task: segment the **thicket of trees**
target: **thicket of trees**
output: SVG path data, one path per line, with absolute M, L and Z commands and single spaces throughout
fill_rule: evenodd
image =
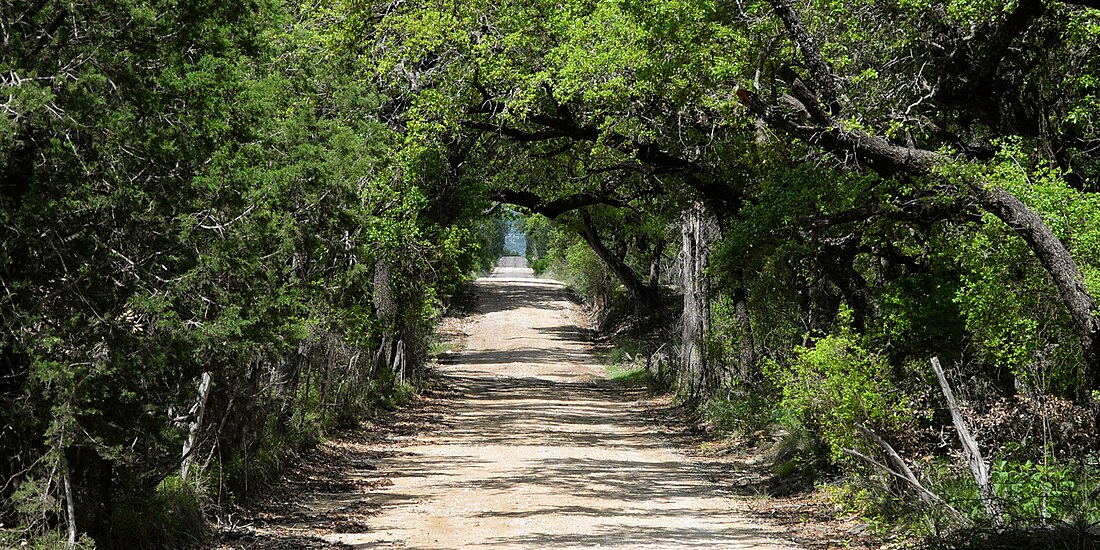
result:
M 601 308 L 623 299 L 641 314 L 658 311 L 671 284 L 682 294 L 677 347 L 654 342 L 644 351 L 688 401 L 731 412 L 742 425 L 779 420 L 809 441 L 800 461 L 851 473 L 878 492 L 920 502 L 955 524 L 1097 519 L 1097 420 L 1100 404 L 1100 141 L 1100 4 L 1092 0 L 809 0 L 617 0 L 491 2 L 474 0 L 380 4 L 352 0 L 345 26 L 353 43 L 372 58 L 380 86 L 398 98 L 409 133 L 428 140 L 460 135 L 471 144 L 462 162 L 487 183 L 490 196 L 555 222 L 528 221 L 533 260 L 568 272 L 585 295 Z M 967 472 L 941 385 L 930 360 L 946 365 L 945 382 L 967 404 L 977 449 L 993 467 Z
M 358 420 L 369 407 L 401 399 L 426 356 L 427 336 L 444 299 L 480 264 L 479 239 L 491 249 L 500 230 L 478 220 L 488 203 L 452 161 L 461 140 L 408 140 L 361 54 L 336 47 L 338 14 L 319 3 L 146 0 L 42 1 L 2 0 L 0 4 L 0 530 L 0 547 L 17 546 L 24 538 L 105 547 L 164 547 L 203 535 L 201 507 L 249 494 L 295 453 L 335 426 Z
M 776 420 L 809 442 L 795 461 L 852 472 L 872 490 L 920 502 L 954 524 L 1032 519 L 1096 521 L 1100 361 L 1100 4 L 1093 0 L 610 0 L 247 2 L 0 0 L 0 312 L 1 520 L 3 543 L 46 532 L 71 542 L 87 534 L 104 547 L 197 533 L 199 499 L 243 494 L 276 469 L 285 455 L 375 400 L 400 395 L 426 354 L 426 337 L 441 301 L 499 249 L 502 203 L 552 221 L 528 218 L 529 244 L 541 263 L 565 266 L 599 308 L 624 303 L 642 317 L 662 310 L 672 288 L 682 299 L 675 347 L 653 342 L 643 351 L 689 402 L 725 412 L 747 431 Z M 981 491 L 959 461 L 933 358 L 970 411 L 977 445 L 994 467 Z

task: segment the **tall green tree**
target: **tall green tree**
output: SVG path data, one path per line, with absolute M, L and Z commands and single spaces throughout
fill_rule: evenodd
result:
M 271 0 L 236 4 L 127 0 L 115 2 L 0 2 L 4 112 L 0 120 L 1 319 L 0 376 L 3 524 L 20 528 L 0 533 L 3 544 L 60 530 L 71 547 L 79 534 L 90 534 L 101 546 L 170 545 L 202 533 L 199 502 L 248 493 L 281 462 L 281 454 L 311 442 L 338 422 L 353 420 L 369 400 L 392 396 L 424 360 L 432 315 L 470 272 L 477 258 L 474 216 L 488 203 L 463 196 L 452 144 L 413 147 L 380 116 L 390 98 L 378 92 L 355 53 L 336 51 L 335 14 L 318 5 L 298 6 Z

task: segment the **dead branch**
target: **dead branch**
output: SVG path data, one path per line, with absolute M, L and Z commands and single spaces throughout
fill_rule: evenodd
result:
M 972 522 L 968 518 L 940 497 L 923 486 L 906 467 L 906 474 L 901 473 L 887 466 L 867 455 L 853 449 L 845 448 L 841 448 L 845 453 L 861 459 L 884 472 L 889 474 L 904 482 L 917 491 L 923 501 L 927 503 L 934 503 L 943 507 L 962 524 L 968 525 Z
M 981 499 L 992 524 L 997 529 L 1004 524 L 1003 512 L 990 482 L 988 465 L 984 462 L 977 443 L 969 431 L 959 408 L 952 390 L 946 378 L 938 357 L 932 357 L 931 363 L 946 401 L 962 446 L 975 481 L 978 486 Z

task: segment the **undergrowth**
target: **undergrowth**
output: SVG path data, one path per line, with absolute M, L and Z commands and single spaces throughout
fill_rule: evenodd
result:
M 777 425 L 781 418 L 781 411 L 776 400 L 769 397 L 763 392 L 746 390 L 739 388 L 729 388 L 724 395 L 713 396 L 701 402 L 698 411 L 702 420 L 718 432 L 727 435 L 753 440 L 759 439 L 769 427 Z

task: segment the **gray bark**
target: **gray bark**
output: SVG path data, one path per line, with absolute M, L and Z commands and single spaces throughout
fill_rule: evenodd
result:
M 59 442 L 59 468 L 63 486 L 65 504 L 67 531 L 67 549 L 72 550 L 76 547 L 77 533 L 75 502 L 72 487 L 71 478 L 65 454 L 64 436 Z
M 372 284 L 372 300 L 378 319 L 384 323 L 394 323 L 397 313 L 397 305 L 392 285 L 391 265 L 382 259 L 378 259 L 375 264 L 374 274 Z
M 188 436 L 183 447 L 181 469 L 181 481 L 185 482 L 188 480 L 191 467 L 194 462 L 194 452 L 199 440 L 203 418 L 212 380 L 211 372 L 203 372 L 199 384 L 196 400 L 189 413 L 192 420 L 189 425 Z
M 683 295 L 682 334 L 678 385 L 681 392 L 693 399 L 702 395 L 714 382 L 706 351 L 710 330 L 710 312 L 709 287 L 705 272 L 708 265 L 711 246 L 717 235 L 717 227 L 702 205 L 697 203 L 685 213 L 682 227 Z
M 1003 512 L 991 484 L 988 466 L 984 461 L 977 443 L 969 431 L 966 425 L 938 358 L 932 357 L 931 363 L 948 406 L 958 435 L 974 479 L 979 489 L 979 494 L 990 520 L 995 528 L 1004 525 Z
M 744 287 L 735 288 L 733 294 L 735 320 L 738 330 L 738 373 L 741 384 L 752 385 L 759 379 L 759 374 L 756 361 L 755 344 L 747 300 L 747 292 Z
M 393 359 L 392 370 L 398 385 L 404 382 L 406 367 L 406 359 L 405 344 L 403 340 L 399 340 L 397 343 Z

